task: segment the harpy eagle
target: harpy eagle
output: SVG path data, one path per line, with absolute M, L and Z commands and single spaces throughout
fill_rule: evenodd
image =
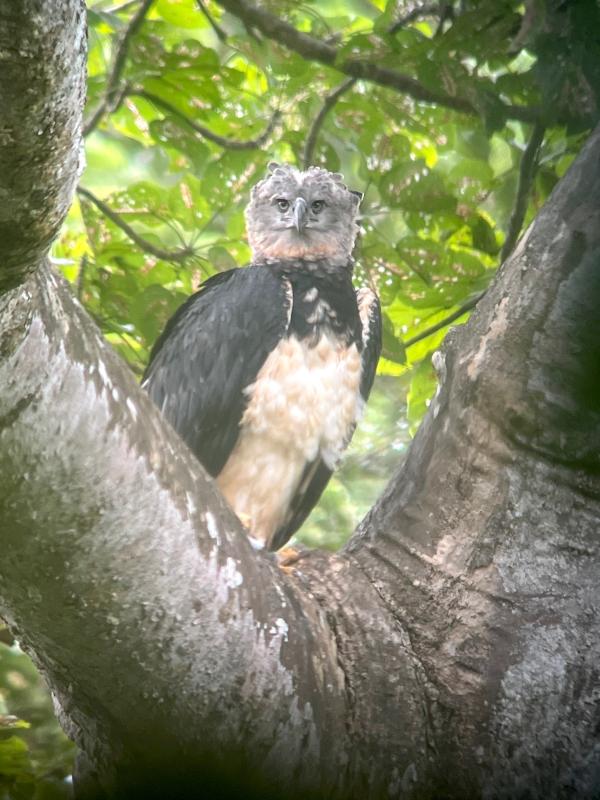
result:
M 381 347 L 381 317 L 378 297 L 368 288 L 352 288 L 352 253 L 358 229 L 357 216 L 361 193 L 348 190 L 341 176 L 315 166 L 303 172 L 290 166 L 271 163 L 266 177 L 253 188 L 246 212 L 247 234 L 252 253 L 251 266 L 222 272 L 208 279 L 175 313 L 154 346 L 142 385 L 211 475 L 255 542 L 276 551 L 301 525 L 318 500 L 353 433 L 372 386 Z

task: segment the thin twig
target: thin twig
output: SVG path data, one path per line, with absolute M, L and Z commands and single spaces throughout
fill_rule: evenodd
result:
M 95 128 L 106 113 L 114 110 L 123 100 L 123 91 L 120 85 L 122 73 L 125 66 L 129 50 L 130 42 L 142 25 L 147 14 L 154 0 L 142 0 L 140 6 L 121 35 L 116 49 L 113 61 L 106 83 L 105 93 L 103 98 L 88 120 L 84 122 L 83 131 L 84 136 L 89 135 Z
M 81 259 L 76 283 L 76 295 L 81 302 L 83 295 L 85 278 L 88 264 L 88 260 L 87 255 L 83 255 Z
M 260 148 L 269 138 L 281 116 L 280 111 L 275 111 L 262 134 L 251 140 L 237 140 L 221 136 L 191 119 L 176 107 L 167 101 L 158 96 L 143 89 L 130 88 L 127 92 L 127 96 L 136 96 L 141 97 L 152 103 L 157 107 L 178 119 L 200 135 L 225 149 L 236 150 L 248 150 Z
M 199 9 L 206 19 L 217 36 L 221 42 L 226 42 L 227 38 L 227 35 L 224 31 L 216 22 L 204 4 L 203 0 L 197 0 L 197 5 Z
M 505 261 L 512 251 L 518 239 L 523 223 L 527 208 L 529 196 L 535 173 L 536 159 L 545 134 L 545 125 L 539 120 L 534 126 L 529 140 L 521 158 L 517 193 L 513 210 L 511 216 L 505 241 L 501 253 L 501 263 Z
M 462 316 L 470 310 L 474 308 L 484 295 L 485 290 L 472 297 L 462 305 L 454 312 L 436 324 L 426 329 L 410 339 L 404 341 L 404 347 L 408 348 L 427 338 L 450 324 Z
M 361 58 L 347 58 L 342 55 L 337 47 L 300 31 L 292 25 L 273 15 L 262 7 L 253 5 L 247 0 L 216 0 L 220 5 L 248 25 L 256 28 L 269 38 L 274 40 L 300 55 L 306 60 L 325 64 L 351 77 L 370 81 L 406 94 L 415 100 L 453 109 L 460 112 L 479 116 L 480 112 L 469 99 L 431 90 L 412 77 Z M 536 122 L 539 112 L 536 108 L 506 104 L 499 104 L 505 119 L 516 119 L 528 122 Z
M 424 17 L 433 16 L 437 15 L 439 11 L 439 3 L 432 3 L 416 7 L 402 16 L 388 28 L 388 33 L 392 35 L 399 31 L 399 30 L 412 22 Z
M 444 33 L 444 26 L 447 21 L 452 21 L 454 16 L 454 10 L 451 2 L 440 2 L 439 17 L 438 25 L 434 35 L 435 38 Z
M 118 227 L 136 244 L 145 252 L 165 261 L 182 262 L 195 255 L 194 249 L 190 247 L 185 247 L 170 251 L 158 247 L 153 244 L 141 236 L 127 223 L 122 218 L 119 214 L 115 212 L 104 202 L 90 191 L 80 186 L 77 190 L 78 195 L 85 198 L 96 206 L 101 212 L 105 216 L 113 222 Z
M 304 170 L 311 166 L 318 136 L 327 116 L 343 94 L 355 84 L 356 78 L 348 78 L 327 95 L 319 112 L 314 120 L 307 137 L 303 159 Z
M 108 111 L 114 112 L 118 109 L 127 93 L 127 87 L 121 87 L 119 91 L 118 95 L 113 95 L 113 99 L 109 110 L 106 95 L 88 119 L 84 124 L 83 129 L 83 136 L 86 137 L 93 132 Z

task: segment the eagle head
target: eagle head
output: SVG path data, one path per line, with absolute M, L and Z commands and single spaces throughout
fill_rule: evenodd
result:
M 357 216 L 362 193 L 348 189 L 344 183 L 342 175 L 317 167 L 302 171 L 290 165 L 280 165 L 271 161 L 266 177 L 254 186 L 246 213 L 248 240 L 253 253 L 253 262 L 275 259 L 326 260 L 333 265 L 346 265 L 349 261 L 358 231 Z

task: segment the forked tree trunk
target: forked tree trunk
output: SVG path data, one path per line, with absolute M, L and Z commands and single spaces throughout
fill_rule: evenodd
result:
M 246 796 L 361 798 L 398 797 L 590 797 L 600 794 L 598 651 L 600 368 L 600 130 L 596 131 L 466 326 L 452 333 L 439 360 L 440 389 L 405 463 L 344 551 L 336 555 L 313 553 L 282 569 L 270 554 L 256 554 L 210 480 L 155 410 L 43 257 L 65 211 L 77 175 L 83 67 L 83 8 L 79 0 L 24 0 L 1 9 L 0 48 L 11 68 L 0 71 L 3 117 L 0 158 L 0 214 L 0 269 L 6 289 L 0 301 L 0 611 L 10 621 L 56 693 L 64 726 L 86 754 L 80 796 L 215 797 L 245 787 Z

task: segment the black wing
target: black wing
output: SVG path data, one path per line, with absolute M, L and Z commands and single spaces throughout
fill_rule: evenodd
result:
M 283 546 L 301 526 L 319 500 L 333 472 L 320 458 L 307 464 L 295 495 L 292 500 L 285 521 L 275 533 L 269 545 L 271 550 L 276 550 Z M 370 289 L 362 289 L 357 292 L 357 301 L 362 327 L 362 345 L 360 394 L 366 402 L 371 391 L 382 346 L 382 324 L 380 304 L 376 295 Z
M 286 332 L 291 308 L 291 289 L 284 278 L 263 267 L 247 267 L 218 274 L 204 283 L 196 294 L 189 298 L 171 318 L 154 346 L 142 385 L 170 423 L 193 451 L 209 473 L 215 476 L 221 471 L 237 441 L 240 421 L 247 403 L 243 389 L 252 383 L 269 354 Z
M 269 544 L 269 550 L 277 550 L 282 547 L 301 526 L 317 503 L 327 484 L 332 474 L 332 470 L 326 465 L 322 459 L 317 459 L 307 464 L 297 490 L 291 502 L 285 519 L 283 523 L 274 534 Z

